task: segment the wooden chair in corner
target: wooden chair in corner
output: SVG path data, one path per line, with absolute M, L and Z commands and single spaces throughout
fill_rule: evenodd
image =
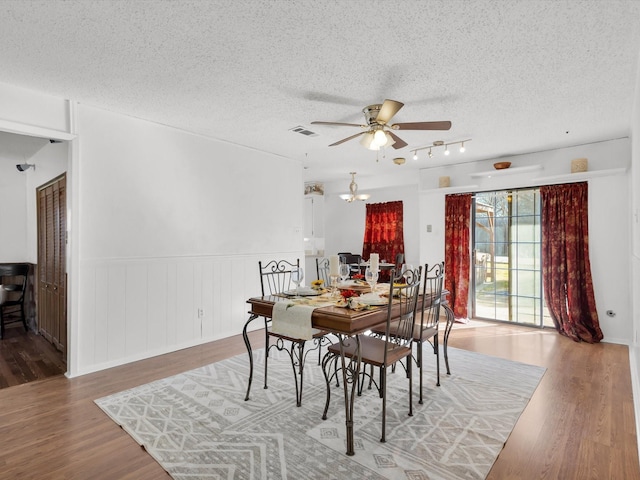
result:
M 25 295 L 30 265 L 26 264 L 0 264 L 0 283 L 4 299 L 0 304 L 0 338 L 4 338 L 5 334 L 5 324 L 17 322 L 21 322 L 26 332 L 28 332 L 25 309 Z

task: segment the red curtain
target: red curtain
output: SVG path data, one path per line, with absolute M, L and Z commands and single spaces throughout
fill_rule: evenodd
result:
M 394 201 L 385 203 L 367 204 L 366 209 L 365 232 L 364 236 L 362 256 L 365 261 L 368 260 L 371 253 L 378 253 L 380 261 L 384 260 L 391 263 L 395 263 L 396 254 L 404 252 L 403 219 L 403 205 L 402 201 Z M 382 277 L 385 272 L 381 272 L 380 280 L 384 280 Z
M 588 186 L 586 182 L 580 183 L 546 186 L 540 188 L 542 211 L 542 258 L 543 280 L 545 301 L 558 332 L 577 341 L 583 341 L 591 343 L 599 342 L 603 337 L 597 314 L 590 267 L 588 240 Z
M 470 275 L 470 227 L 472 194 L 461 194 L 459 195 L 447 195 L 445 202 L 445 289 L 449 291 L 449 301 L 456 319 L 464 319 L 468 318 L 467 308 L 468 302 Z

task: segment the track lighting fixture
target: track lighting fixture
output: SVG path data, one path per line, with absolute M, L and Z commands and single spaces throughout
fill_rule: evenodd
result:
M 416 160 L 418 159 L 418 152 L 422 150 L 428 149 L 428 157 L 431 158 L 433 157 L 432 149 L 443 146 L 445 146 L 444 155 L 449 156 L 451 152 L 447 146 L 460 144 L 459 152 L 462 153 L 466 152 L 465 143 L 471 141 L 471 139 L 465 139 L 465 140 L 449 142 L 445 143 L 444 141 L 439 140 L 434 142 L 430 145 L 418 148 L 411 150 L 413 153 L 413 159 Z

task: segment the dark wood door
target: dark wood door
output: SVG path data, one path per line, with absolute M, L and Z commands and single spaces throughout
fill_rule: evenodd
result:
M 67 346 L 66 280 L 66 175 L 63 175 L 37 189 L 38 216 L 38 327 L 40 334 L 65 354 Z

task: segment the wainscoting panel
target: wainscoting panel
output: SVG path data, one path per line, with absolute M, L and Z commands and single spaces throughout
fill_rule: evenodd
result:
M 298 251 L 275 254 L 260 255 L 117 259 L 83 261 L 80 270 L 80 315 L 78 323 L 79 352 L 77 373 L 83 374 L 157 355 L 222 338 L 240 334 L 247 318 L 247 298 L 260 295 L 258 260 L 305 258 Z

